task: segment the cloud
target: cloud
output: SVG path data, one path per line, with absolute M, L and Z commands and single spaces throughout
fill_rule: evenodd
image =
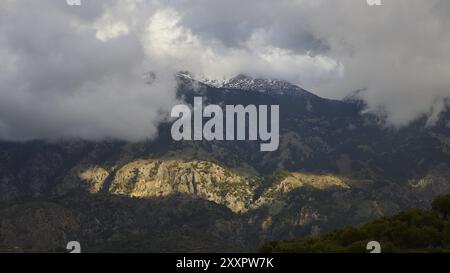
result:
M 291 49 L 277 47 L 271 44 L 270 36 L 265 29 L 256 29 L 245 41 L 241 41 L 239 47 L 229 47 L 225 41 L 202 37 L 202 35 L 183 25 L 182 11 L 178 12 L 172 8 L 157 10 L 150 20 L 145 35 L 147 54 L 154 56 L 162 62 L 169 63 L 178 70 L 187 70 L 200 77 L 205 77 L 211 79 L 230 78 L 242 72 L 257 77 L 266 77 L 286 79 L 291 79 L 300 75 L 305 82 L 317 80 L 324 81 L 330 76 L 334 76 L 341 68 L 340 64 L 327 56 L 319 55 L 313 55 L 307 52 L 300 54 L 295 52 Z
M 449 33 L 450 19 L 446 14 L 450 9 L 450 2 L 443 0 L 422 1 L 418 0 L 385 0 L 382 7 L 369 7 L 361 1 L 322 1 L 318 1 L 319 8 L 313 8 L 310 12 L 311 31 L 325 40 L 330 49 L 327 54 L 342 63 L 346 69 L 342 77 L 326 86 L 322 86 L 318 89 L 326 96 L 340 96 L 345 91 L 368 88 L 364 96 L 369 105 L 369 112 L 382 108 L 387 114 L 387 121 L 391 124 L 399 126 L 407 124 L 420 115 L 427 114 L 433 120 L 444 107 L 442 105 L 443 99 L 450 96 L 450 37 Z M 326 4 L 329 8 L 320 8 Z
M 161 111 L 168 111 L 175 100 L 175 82 L 170 68 L 153 64 L 152 57 L 146 54 L 138 27 L 139 23 L 132 26 L 132 18 L 137 12 L 133 1 L 113 1 L 111 6 L 99 7 L 83 1 L 83 11 L 91 8 L 97 11 L 88 13 L 73 12 L 73 8 L 57 4 L 65 1 L 2 1 L 1 6 L 2 13 L 0 25 L 0 49 L 1 59 L 7 63 L 0 68 L 0 135 L 1 139 L 22 140 L 46 138 L 79 137 L 87 139 L 117 138 L 135 141 L 153 137 L 157 131 L 158 122 L 162 119 Z M 147 85 L 143 76 L 146 71 L 156 71 L 159 77 L 151 86 Z
M 226 78 L 242 73 L 257 77 L 279 78 L 298 84 L 322 96 L 336 98 L 342 97 L 354 90 L 365 88 L 364 96 L 371 112 L 383 108 L 388 115 L 388 122 L 398 126 L 406 124 L 421 114 L 429 114 L 431 125 L 444 107 L 443 99 L 450 96 L 450 67 L 449 2 L 445 0 L 383 0 L 383 7 L 369 7 L 364 0 L 282 0 L 275 2 L 267 0 L 227 1 L 193 0 L 140 0 L 82 1 L 82 7 L 69 7 L 62 0 L 22 1 L 3 0 L 0 4 L 0 130 L 0 138 L 15 140 L 69 137 L 80 137 L 88 139 L 116 138 L 134 141 L 153 137 L 157 131 L 157 125 L 175 102 L 176 83 L 172 76 L 178 70 L 188 70 L 197 75 L 214 79 Z M 142 75 L 151 70 L 158 76 L 154 84 L 146 85 Z
M 387 122 L 398 127 L 409 123 L 420 115 L 427 114 L 432 122 L 442 109 L 442 100 L 450 95 L 450 49 L 449 20 L 450 3 L 445 0 L 382 0 L 383 6 L 370 6 L 363 0 L 334 1 L 330 0 L 280 0 L 274 6 L 272 1 L 217 1 L 195 0 L 193 1 L 179 1 L 174 5 L 183 16 L 181 23 L 204 41 L 210 41 L 229 46 L 227 52 L 242 52 L 246 50 L 251 53 L 237 58 L 244 61 L 233 66 L 239 70 L 255 75 L 282 78 L 296 83 L 325 97 L 340 98 L 355 90 L 366 89 L 364 97 L 369 106 L 368 111 L 375 112 L 382 108 L 387 115 Z M 224 55 L 224 59 L 229 60 L 234 58 Z

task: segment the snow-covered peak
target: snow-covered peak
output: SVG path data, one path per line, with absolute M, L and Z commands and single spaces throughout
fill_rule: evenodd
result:
M 287 91 L 304 90 L 288 82 L 279 80 L 269 79 L 253 78 L 246 75 L 241 74 L 235 77 L 221 81 L 213 80 L 203 80 L 204 83 L 215 87 L 222 88 L 242 90 L 256 91 L 265 92 L 280 92 Z
M 213 80 L 204 78 L 202 79 L 195 79 L 195 77 L 188 72 L 180 72 L 178 76 L 188 80 L 195 80 L 209 86 L 217 88 L 249 91 L 266 92 L 284 94 L 288 93 L 301 94 L 310 93 L 301 88 L 286 81 L 280 80 L 271 79 L 253 78 L 249 76 L 241 74 L 235 77 L 229 79 L 219 80 Z

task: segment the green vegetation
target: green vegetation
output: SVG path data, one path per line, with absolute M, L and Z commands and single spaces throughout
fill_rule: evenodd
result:
M 382 252 L 450 252 L 450 220 L 448 216 L 450 212 L 450 195 L 435 198 L 432 204 L 432 210 L 428 211 L 418 209 L 409 211 L 402 212 L 394 216 L 382 218 L 358 227 L 346 227 L 321 236 L 288 241 L 274 242 L 266 243 L 258 250 L 265 253 L 282 252 L 368 252 L 365 247 L 369 241 L 377 241 L 381 243 L 382 247 Z
M 432 203 L 432 209 L 437 212 L 441 214 L 444 218 L 445 219 L 447 219 L 449 214 L 450 214 L 450 196 L 443 196 L 436 198 Z

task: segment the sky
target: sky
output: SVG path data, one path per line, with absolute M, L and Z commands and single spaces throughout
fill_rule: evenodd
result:
M 382 6 L 368 6 L 365 0 L 223 0 L 112 0 L 82 1 L 82 6 L 68 6 L 65 0 L 1 0 L 0 6 L 0 140 L 54 139 L 72 137 L 94 140 L 109 138 L 137 141 L 155 137 L 157 126 L 176 103 L 174 72 L 186 70 L 199 77 L 222 79 L 244 74 L 255 77 L 287 80 L 323 97 L 342 98 L 356 90 L 365 89 L 361 96 L 368 104 L 367 111 L 386 114 L 387 124 L 399 127 L 406 125 L 420 115 L 428 115 L 430 127 L 445 106 L 444 99 L 450 96 L 450 0 L 382 0 Z M 150 70 L 158 76 L 151 85 L 146 84 L 145 75 Z

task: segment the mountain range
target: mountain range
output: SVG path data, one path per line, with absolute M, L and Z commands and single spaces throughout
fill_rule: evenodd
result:
M 15 252 L 63 252 L 68 241 L 79 241 L 86 252 L 229 252 L 256 251 L 264 242 L 318 235 L 348 225 L 357 224 L 383 216 L 392 215 L 402 210 L 417 208 L 427 209 L 436 196 L 450 193 L 450 110 L 446 109 L 432 127 L 424 116 L 401 128 L 391 127 L 378 115 L 365 111 L 366 107 L 358 92 L 339 101 L 323 98 L 285 81 L 253 78 L 243 75 L 223 81 L 197 80 L 187 72 L 177 74 L 179 100 L 192 105 L 194 96 L 202 96 L 208 103 L 222 105 L 251 104 L 280 105 L 280 146 L 276 152 L 260 152 L 259 143 L 248 141 L 173 141 L 170 134 L 170 121 L 160 124 L 157 139 L 133 143 L 111 140 L 94 142 L 75 139 L 56 141 L 0 142 L 0 251 Z

